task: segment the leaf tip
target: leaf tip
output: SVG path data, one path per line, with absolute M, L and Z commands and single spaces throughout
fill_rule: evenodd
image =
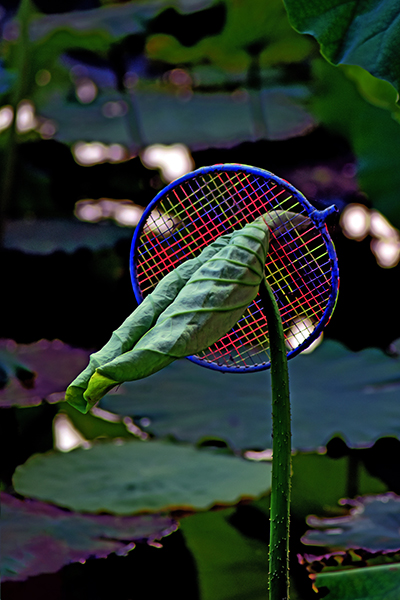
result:
M 85 414 L 90 410 L 90 406 L 84 397 L 82 388 L 71 385 L 67 388 L 65 395 L 65 401 L 66 401 L 80 412 Z
M 96 370 L 94 374 L 90 378 L 87 389 L 82 396 L 88 405 L 88 410 L 98 402 L 106 393 L 119 384 L 120 383 L 108 377 L 101 374 Z

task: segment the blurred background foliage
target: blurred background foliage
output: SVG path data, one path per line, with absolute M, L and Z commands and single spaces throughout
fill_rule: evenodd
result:
M 339 300 L 321 347 L 293 367 L 296 456 L 294 462 L 291 562 L 294 598 L 317 597 L 311 586 L 317 571 L 329 569 L 320 586 L 328 588 L 330 564 L 297 561 L 296 554 L 309 552 L 299 540 L 308 528 L 305 519 L 312 510 L 322 517 L 343 515 L 337 501 L 363 494 L 400 493 L 398 481 L 400 420 L 398 405 L 400 316 L 398 310 L 400 190 L 400 113 L 397 90 L 399 57 L 395 37 L 398 10 L 393 2 L 371 0 L 358 14 L 337 11 L 333 0 L 324 4 L 299 0 L 167 0 L 116 1 L 110 0 L 3 0 L 0 4 L 0 128 L 1 258 L 3 289 L 0 360 L 3 462 L 1 476 L 4 493 L 15 495 L 12 476 L 19 464 L 35 477 L 31 455 L 116 440 L 141 443 L 166 438 L 171 445 L 187 443 L 241 460 L 246 451 L 260 452 L 268 444 L 269 422 L 262 431 L 263 409 L 259 400 L 267 374 L 248 378 L 241 392 L 229 382 L 218 406 L 211 400 L 206 419 L 196 396 L 186 420 L 189 387 L 217 389 L 202 373 L 175 375 L 174 366 L 158 383 L 127 387 L 85 418 L 59 403 L 66 385 L 84 365 L 90 349 L 99 348 L 136 305 L 129 279 L 129 240 L 144 208 L 166 183 L 194 168 L 221 162 L 239 162 L 264 168 L 290 181 L 319 209 L 336 203 L 340 212 L 327 223 L 338 252 L 341 281 Z M 155 539 L 164 535 L 161 525 L 151 523 L 144 533 L 131 533 L 138 547 L 126 556 L 116 556 L 115 544 L 102 554 L 86 545 L 77 564 L 76 541 L 55 535 L 69 549 L 64 560 L 51 567 L 32 541 L 40 520 L 24 542 L 10 533 L 11 581 L 4 583 L 4 598 L 106 598 L 118 588 L 118 597 L 127 599 L 142 591 L 154 598 L 163 593 L 172 569 L 175 597 L 217 600 L 265 598 L 268 515 L 268 475 L 260 499 L 252 501 L 237 489 L 239 506 L 182 518 L 180 530 L 163 539 L 162 558 Z M 177 501 L 167 513 L 177 520 L 189 509 Z M 18 553 L 22 543 L 38 561 L 33 565 Z M 25 516 L 29 522 L 35 512 L 47 514 L 38 491 L 38 505 Z M 7 499 L 11 524 L 22 507 Z M 115 538 L 121 541 L 121 522 L 115 522 Z M 214 504 L 233 504 L 230 499 L 214 498 Z M 313 386 L 306 385 L 315 372 L 321 375 Z M 129 569 L 142 576 L 130 584 Z M 163 412 L 161 400 L 167 400 L 170 408 Z M 383 569 L 383 584 L 392 585 Z M 351 569 L 356 558 L 346 555 Z M 364 562 L 368 574 L 374 563 Z M 99 587 L 100 572 L 107 582 Z M 45 518 L 58 519 L 56 511 Z

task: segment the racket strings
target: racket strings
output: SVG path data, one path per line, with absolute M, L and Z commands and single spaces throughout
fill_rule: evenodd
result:
M 288 352 L 294 349 L 312 333 L 323 315 L 331 294 L 331 260 L 322 235 L 309 218 L 305 208 L 289 189 L 273 180 L 243 172 L 217 171 L 198 176 L 180 184 L 161 197 L 156 208 L 149 217 L 143 229 L 137 251 L 136 277 L 143 296 L 151 292 L 162 277 L 187 259 L 198 255 L 205 247 L 219 236 L 240 228 L 268 212 L 276 225 L 271 232 L 270 247 L 265 268 L 266 279 L 273 290 L 280 311 Z M 225 367 L 243 370 L 270 362 L 268 328 L 261 297 L 258 295 L 232 330 L 214 344 L 197 355 L 201 360 Z M 282 219 L 281 211 L 295 213 L 293 220 Z
M 138 268 L 137 276 L 139 285 L 143 293 L 152 288 L 165 273 L 160 273 L 160 266 L 167 271 L 173 269 L 185 260 L 196 255 L 213 240 L 233 229 L 241 228 L 244 224 L 252 221 L 262 214 L 273 209 L 274 205 L 281 210 L 293 210 L 299 205 L 285 189 L 274 182 L 262 180 L 254 185 L 249 179 L 249 175 L 219 173 L 207 175 L 208 181 L 196 181 L 199 188 L 193 192 L 194 182 L 187 182 L 175 189 L 158 204 L 158 218 L 151 217 L 153 222 L 165 223 L 165 227 L 158 226 L 159 234 L 143 232 L 145 239 L 139 249 L 142 268 Z M 166 236 L 164 230 L 170 230 L 170 220 L 178 221 L 173 233 Z M 237 196 L 234 215 L 232 214 L 233 194 Z M 228 175 L 229 180 L 221 181 L 223 175 Z M 190 205 L 183 201 L 190 197 Z M 281 196 L 286 193 L 287 198 L 282 200 Z M 289 206 L 282 206 L 285 202 Z M 292 198 L 292 202 L 286 201 Z M 280 202 L 276 201 L 279 196 Z

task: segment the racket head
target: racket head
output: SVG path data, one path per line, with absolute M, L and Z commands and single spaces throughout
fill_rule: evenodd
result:
M 267 212 L 277 225 L 270 230 L 270 246 L 265 269 L 266 278 L 274 293 L 281 316 L 289 359 L 306 349 L 319 336 L 329 320 L 337 300 L 339 277 L 336 253 L 324 220 L 336 207 L 318 212 L 301 193 L 289 183 L 266 170 L 239 164 L 218 164 L 193 171 L 172 182 L 159 192 L 146 208 L 133 236 L 130 259 L 131 280 L 136 299 L 140 303 L 166 274 L 188 259 L 198 255 L 209 244 L 219 236 L 240 228 Z M 263 307 L 263 301 L 259 293 L 234 328 L 213 345 L 188 359 L 202 366 L 225 372 L 251 372 L 270 368 L 268 326 Z M 288 211 L 296 214 L 288 222 L 280 211 Z

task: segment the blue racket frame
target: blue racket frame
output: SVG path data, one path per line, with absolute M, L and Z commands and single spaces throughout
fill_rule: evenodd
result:
M 164 197 L 175 188 L 186 182 L 199 176 L 217 172 L 241 172 L 271 180 L 287 189 L 305 210 L 309 219 L 320 233 L 324 241 L 328 254 L 331 267 L 331 286 L 329 298 L 324 312 L 313 331 L 295 348 L 287 352 L 287 359 L 294 357 L 306 349 L 318 338 L 330 319 L 337 301 L 340 279 L 336 252 L 326 225 L 326 219 L 338 210 L 334 204 L 321 212 L 313 207 L 304 195 L 288 182 L 269 171 L 247 165 L 232 163 L 202 167 L 186 174 L 170 183 L 161 190 L 147 206 L 133 234 L 130 256 L 130 272 L 133 290 L 138 304 L 142 302 L 144 298 L 137 278 L 138 250 L 141 235 L 150 215 Z M 217 364 L 213 362 L 209 362 L 196 356 L 187 356 L 189 360 L 201 366 L 222 372 L 243 373 L 265 370 L 270 368 L 270 362 L 244 367 L 235 367 Z

